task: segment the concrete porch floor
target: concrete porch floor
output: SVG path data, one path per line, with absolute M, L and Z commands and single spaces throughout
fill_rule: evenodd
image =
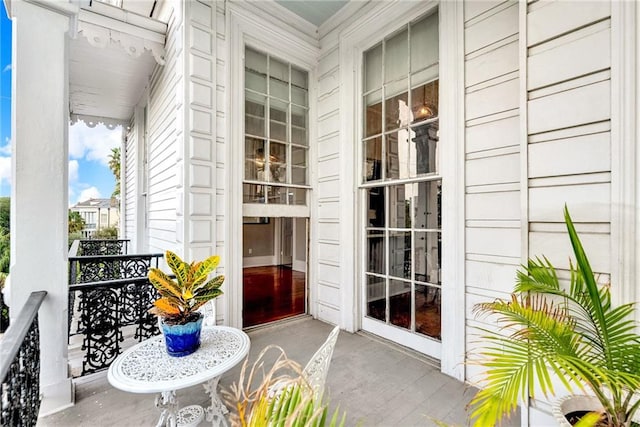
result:
M 465 406 L 475 393 L 475 389 L 442 374 L 432 362 L 418 354 L 368 335 L 340 331 L 328 375 L 325 394 L 330 400 L 332 409 L 338 406 L 347 413 L 346 426 L 436 426 L 438 421 L 448 425 L 462 426 L 468 424 Z M 155 395 L 127 393 L 110 387 L 105 371 L 76 381 L 76 405 L 67 410 L 39 419 L 37 426 L 151 426 L 156 424 L 159 413 L 153 405 Z M 276 344 L 284 348 L 289 357 L 303 365 L 324 341 L 331 330 L 331 325 L 306 317 L 250 331 L 251 347 L 249 355 L 250 363 L 254 361 L 261 350 L 269 344 Z M 177 392 L 180 405 L 199 404 L 207 407 L 206 394 L 201 386 L 195 386 Z M 240 365 L 224 375 L 220 382 L 221 388 L 227 388 L 239 378 Z M 518 417 L 503 425 L 518 425 Z

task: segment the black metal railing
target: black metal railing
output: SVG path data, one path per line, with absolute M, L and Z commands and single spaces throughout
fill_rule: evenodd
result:
M 80 373 L 72 372 L 72 376 L 81 376 L 108 368 L 118 355 L 122 352 L 125 339 L 139 342 L 159 333 L 156 316 L 147 313 L 153 302 L 158 297 L 157 292 L 145 276 L 137 278 L 109 280 L 70 285 L 70 312 L 74 308 L 76 297 L 78 302 L 74 315 L 71 319 L 71 335 L 80 334 L 82 338 L 81 350 L 84 354 Z
M 36 426 L 41 401 L 40 392 L 40 349 L 38 311 L 47 294 L 46 290 L 31 293 L 27 301 L 15 320 L 3 337 L 0 349 L 0 376 L 2 380 L 0 393 L 1 399 L 0 426 Z
M 157 253 L 153 254 L 110 255 L 88 256 L 69 256 L 69 284 L 96 282 L 110 280 L 146 277 L 149 268 L 154 267 L 158 268 L 159 260 L 164 255 Z
M 89 242 L 109 245 L 113 240 L 81 240 L 78 245 L 71 246 L 69 260 L 69 343 L 72 344 L 72 336 L 81 335 L 82 366 L 80 370 L 72 368 L 72 376 L 76 377 L 106 369 L 122 351 L 126 346 L 126 341 L 141 341 L 159 332 L 156 317 L 147 313 L 157 295 L 156 291 L 147 279 L 148 272 L 151 267 L 158 267 L 161 254 L 102 255 L 74 256 L 82 251 L 82 244 Z M 95 252 L 105 252 L 110 249 L 99 249 L 95 246 L 91 246 Z M 126 240 L 120 240 L 126 249 Z
M 128 254 L 128 247 L 130 240 L 126 239 L 83 239 L 79 241 L 79 251 L 78 255 L 86 256 L 99 255 L 124 255 Z

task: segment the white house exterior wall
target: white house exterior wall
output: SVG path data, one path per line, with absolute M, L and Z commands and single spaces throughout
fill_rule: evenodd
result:
M 125 148 L 122 159 L 124 170 L 124 176 L 122 192 L 121 196 L 124 201 L 121 215 L 122 219 L 121 226 L 123 230 L 122 234 L 131 240 L 130 250 L 137 247 L 136 231 L 137 211 L 139 193 L 138 182 L 139 177 L 138 168 L 138 157 L 139 153 L 138 148 L 139 141 L 138 128 L 133 118 L 126 136 Z
M 317 282 L 313 284 L 317 290 L 317 303 L 315 314 L 319 319 L 341 325 L 341 313 L 350 314 L 350 310 L 342 310 L 342 299 L 345 292 L 344 286 L 353 286 L 341 280 L 343 263 L 353 263 L 356 258 L 346 259 L 340 256 L 341 245 L 340 244 L 341 234 L 346 233 L 345 224 L 341 222 L 341 188 L 343 181 L 340 175 L 341 166 L 340 159 L 340 75 L 339 50 L 338 39 L 323 40 L 321 44 L 321 53 L 318 63 L 318 86 L 317 143 L 317 193 L 311 209 L 316 211 L 317 215 L 312 226 L 312 233 L 316 237 L 313 242 L 317 256 L 312 261 L 311 270 L 316 271 Z
M 465 161 L 465 250 L 466 350 L 473 352 L 479 338 L 474 333 L 474 326 L 488 327 L 474 319 L 471 309 L 475 303 L 508 295 L 512 288 L 517 268 L 522 263 L 522 245 L 521 231 L 520 120 L 519 4 L 515 2 L 466 2 L 464 9 L 465 43 Z M 478 381 L 479 368 L 470 364 L 466 369 L 466 378 L 473 382 Z
M 177 215 L 178 239 L 188 259 L 203 259 L 214 254 L 222 254 L 224 250 L 225 229 L 224 206 L 225 191 L 224 182 L 224 157 L 225 113 L 224 109 L 226 48 L 225 43 L 224 2 L 196 1 L 184 2 L 183 50 L 180 55 L 184 69 L 183 102 L 177 113 L 183 117 L 184 129 L 178 129 L 178 141 L 184 141 L 183 145 L 179 144 L 177 154 L 179 169 L 183 173 L 178 178 L 179 211 Z M 224 296 L 217 301 L 217 315 L 222 322 L 224 318 Z M 224 274 L 224 257 L 217 273 Z
M 612 189 L 636 172 L 633 165 L 623 175 L 612 166 L 617 145 L 612 138 L 613 103 L 612 92 L 617 45 L 612 35 L 612 8 L 610 2 L 565 2 L 465 1 L 458 44 L 463 62 L 463 101 L 451 108 L 464 119 L 460 128 L 464 144 L 456 177 L 460 182 L 461 217 L 455 219 L 464 235 L 452 242 L 465 250 L 459 264 L 448 267 L 462 269 L 463 299 L 459 305 L 442 307 L 463 319 L 466 351 L 473 351 L 474 326 L 489 326 L 476 320 L 470 310 L 476 302 L 507 296 L 513 286 L 516 270 L 530 256 L 545 254 L 554 264 L 566 269 L 570 248 L 563 224 L 562 208 L 568 204 L 596 271 L 606 280 L 621 266 L 612 261 L 612 232 L 618 227 L 611 209 L 618 201 Z M 150 87 L 149 249 L 153 251 L 176 248 L 192 259 L 215 253 L 226 255 L 222 261 L 238 263 L 230 251 L 237 229 L 229 215 L 240 215 L 227 205 L 243 197 L 229 180 L 243 163 L 230 163 L 232 126 L 243 122 L 226 110 L 233 105 L 230 76 L 233 60 L 228 51 L 239 47 L 231 42 L 230 10 L 256 7 L 239 3 L 196 1 L 176 4 L 169 25 L 166 65 L 155 72 Z M 355 24 L 376 15 L 385 4 L 353 4 L 318 29 L 320 51 L 311 84 L 315 91 L 310 120 L 316 126 L 311 138 L 310 275 L 311 315 L 356 331 L 360 310 L 358 277 L 357 182 L 352 170 L 357 165 L 355 143 L 345 130 L 360 124 L 356 109 L 343 108 L 352 84 L 347 67 L 361 60 L 340 49 L 346 32 L 364 31 Z M 542 410 L 523 411 L 533 426 L 546 420 L 545 405 Z M 221 303 L 218 320 L 227 322 L 235 315 L 221 310 L 235 305 Z M 463 377 L 472 381 L 477 372 L 468 367 Z M 268 22 L 277 22 L 279 17 L 260 11 Z M 284 22 L 279 34 L 290 34 Z M 416 1 L 415 10 L 425 5 Z M 219 272 L 232 268 L 228 263 Z M 452 30 L 441 26 L 441 33 Z M 619 184 L 611 176 L 620 176 Z

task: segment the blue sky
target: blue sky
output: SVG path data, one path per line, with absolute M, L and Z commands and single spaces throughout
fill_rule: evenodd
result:
M 111 152 L 111 148 L 120 146 L 122 128 L 119 127 L 112 131 L 100 125 L 93 129 L 86 127 L 82 122 L 70 127 L 69 132 L 69 205 L 74 204 L 92 197 L 110 197 L 114 189 L 115 182 L 113 175 L 108 167 L 108 157 Z M 9 196 L 11 187 L 11 76 L 12 72 L 11 55 L 11 24 L 3 5 L 0 9 L 0 142 L 0 196 Z

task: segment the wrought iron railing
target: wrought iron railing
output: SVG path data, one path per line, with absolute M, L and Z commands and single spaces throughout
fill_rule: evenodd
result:
M 79 256 L 69 256 L 69 343 L 72 336 L 81 335 L 82 365 L 80 371 L 72 369 L 72 376 L 80 376 L 106 369 L 121 352 L 126 340 L 140 341 L 158 333 L 157 320 L 147 312 L 156 296 L 156 291 L 147 279 L 148 270 L 152 267 L 158 267 L 162 254 L 151 254 Z M 109 243 L 112 241 L 96 240 L 91 242 Z
M 126 255 L 128 252 L 128 247 L 130 240 L 126 239 L 83 239 L 79 241 L 80 243 L 78 255 L 86 256 L 99 255 Z
M 82 336 L 81 350 L 84 354 L 80 373 L 72 371 L 72 376 L 80 376 L 106 369 L 122 351 L 125 339 L 139 342 L 159 333 L 156 316 L 147 313 L 158 293 L 145 276 L 128 279 L 118 279 L 70 285 L 70 311 L 74 310 L 74 315 L 70 320 L 72 324 L 71 331 Z
M 158 267 L 159 260 L 164 255 L 158 253 L 154 254 L 109 255 L 89 256 L 69 256 L 69 284 L 96 282 L 110 280 L 146 277 L 150 267 Z
M 0 394 L 1 399 L 0 426 L 36 426 L 40 405 L 40 349 L 38 315 L 39 308 L 47 293 L 46 291 L 32 292 L 18 316 L 2 338 L 2 344 L 0 348 L 0 376 L 2 380 Z

